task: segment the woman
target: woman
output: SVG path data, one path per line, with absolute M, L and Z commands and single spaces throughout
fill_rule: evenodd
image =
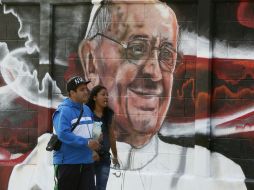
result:
M 109 149 L 110 151 L 110 148 L 113 155 L 112 161 L 114 165 L 119 165 L 117 155 L 116 142 L 114 134 L 114 121 L 113 117 L 114 113 L 108 106 L 108 94 L 107 90 L 104 86 L 98 85 L 93 88 L 90 94 L 87 104 L 94 113 L 94 117 L 95 129 L 99 129 L 102 133 L 101 138 L 101 148 L 98 152 L 94 153 L 94 158 L 96 161 L 94 165 L 95 166 L 96 182 L 96 190 L 106 190 L 107 183 L 109 175 L 111 162 Z

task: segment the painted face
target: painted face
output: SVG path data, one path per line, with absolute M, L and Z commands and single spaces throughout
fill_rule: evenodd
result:
M 74 101 L 81 103 L 86 103 L 88 99 L 89 93 L 88 94 L 88 89 L 86 84 L 82 84 L 78 86 L 75 92 L 74 90 L 72 94 L 73 94 L 72 98 L 73 96 Z
M 112 10 L 112 22 L 108 30 L 104 34 L 126 44 L 126 48 L 103 36 L 100 44 L 94 52 L 96 61 L 96 69 L 100 78 L 100 82 L 107 88 L 110 96 L 109 105 L 115 112 L 116 123 L 118 128 L 118 140 L 126 142 L 136 147 L 139 147 L 147 143 L 152 136 L 158 131 L 164 119 L 170 103 L 173 80 L 173 72 L 175 67 L 176 53 L 176 44 L 178 28 L 175 15 L 171 9 L 162 4 L 130 5 L 120 5 Z
M 95 104 L 97 106 L 103 108 L 107 106 L 108 104 L 108 93 L 106 89 L 101 89 L 103 90 L 100 90 L 94 98 Z

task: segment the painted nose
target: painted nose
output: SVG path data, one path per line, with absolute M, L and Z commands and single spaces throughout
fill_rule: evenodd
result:
M 158 48 L 156 47 L 159 47 L 159 38 L 157 38 L 156 41 L 154 48 L 151 50 L 151 54 L 145 64 L 143 70 L 143 74 L 151 76 L 151 80 L 154 81 L 160 81 L 162 78 L 162 74 L 158 58 Z

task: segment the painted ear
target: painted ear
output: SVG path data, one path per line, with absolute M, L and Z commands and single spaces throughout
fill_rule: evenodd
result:
M 97 60 L 95 59 L 94 48 L 94 47 L 91 41 L 87 40 L 83 40 L 80 45 L 79 48 L 79 55 L 82 66 L 84 73 L 85 79 L 87 79 L 91 81 L 88 85 L 89 90 L 93 89 L 92 88 L 100 83 L 100 79 L 98 74 L 96 64 L 97 66 Z

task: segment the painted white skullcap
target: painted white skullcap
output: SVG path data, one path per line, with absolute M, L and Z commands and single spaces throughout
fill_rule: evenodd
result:
M 101 7 L 101 2 L 104 0 L 92 0 L 93 7 L 91 12 L 90 15 L 90 16 L 86 32 L 85 38 L 86 38 L 90 31 L 93 23 L 95 14 L 100 7 Z

